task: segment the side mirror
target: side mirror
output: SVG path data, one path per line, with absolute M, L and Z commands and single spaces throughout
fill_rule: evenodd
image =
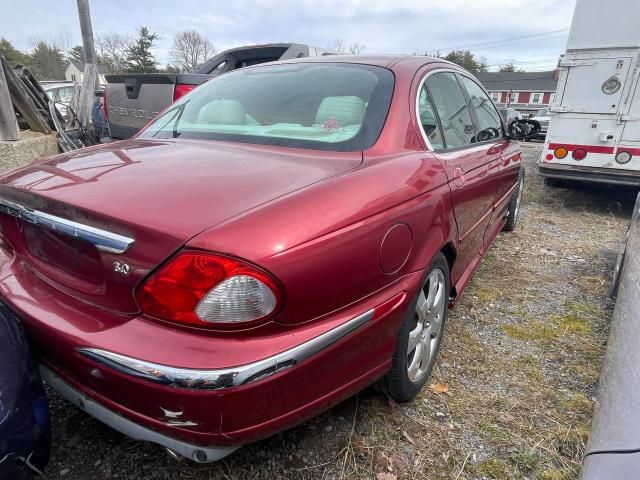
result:
M 541 129 L 541 125 L 538 121 L 529 119 L 523 119 L 521 120 L 515 120 L 509 123 L 507 130 L 507 138 L 514 140 L 523 140 L 536 137 L 539 133 Z

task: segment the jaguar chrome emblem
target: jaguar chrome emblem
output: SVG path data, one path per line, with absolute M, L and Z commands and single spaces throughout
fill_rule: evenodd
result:
M 114 261 L 114 271 L 123 275 L 128 275 L 130 271 L 130 267 L 128 264 L 117 261 Z

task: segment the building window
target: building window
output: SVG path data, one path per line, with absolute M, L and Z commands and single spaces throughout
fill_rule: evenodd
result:
M 517 103 L 518 97 L 518 93 L 516 92 L 511 92 L 509 96 L 509 103 Z
M 490 94 L 491 98 L 494 103 L 500 103 L 501 97 L 501 92 L 491 92 Z
M 71 74 L 71 79 L 74 83 L 76 81 L 76 77 L 75 74 Z
M 531 93 L 531 98 L 530 103 L 533 104 L 542 104 L 544 95 L 543 93 Z

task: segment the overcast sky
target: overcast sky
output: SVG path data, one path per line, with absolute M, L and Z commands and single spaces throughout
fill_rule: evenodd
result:
M 486 57 L 488 65 L 500 65 L 515 60 L 518 67 L 528 70 L 552 69 L 564 48 L 576 0 L 408 0 L 397 1 L 369 0 L 228 0 L 224 1 L 186 0 L 91 0 L 94 33 L 118 32 L 134 35 L 136 27 L 143 25 L 161 36 L 154 51 L 158 62 L 167 63 L 173 36 L 181 30 L 194 29 L 210 39 L 218 51 L 245 44 L 275 42 L 295 42 L 327 47 L 340 38 L 347 44 L 358 42 L 366 46 L 365 53 L 404 53 L 446 51 L 452 48 L 469 48 L 478 56 Z M 36 38 L 73 44 L 80 44 L 80 34 L 75 1 L 2 0 L 3 6 L 0 18 L 0 34 L 22 49 L 30 49 Z

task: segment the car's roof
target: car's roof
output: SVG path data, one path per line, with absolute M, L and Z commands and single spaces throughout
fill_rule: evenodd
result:
M 377 54 L 355 55 L 329 54 L 327 55 L 312 57 L 306 57 L 283 61 L 275 62 L 276 63 L 306 63 L 310 62 L 317 63 L 349 63 L 356 64 L 380 66 L 392 69 L 396 65 L 402 64 L 403 67 L 413 67 L 416 69 L 428 63 L 446 63 L 458 68 L 455 64 L 442 59 L 432 57 L 401 54 Z

